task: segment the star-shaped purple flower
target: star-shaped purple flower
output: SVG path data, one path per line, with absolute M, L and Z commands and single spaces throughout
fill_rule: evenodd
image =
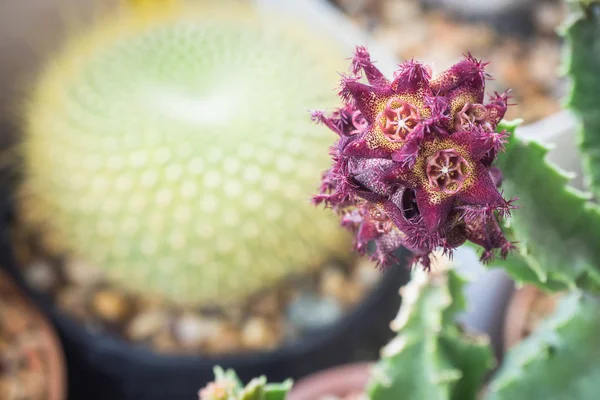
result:
M 376 249 L 372 257 L 384 266 L 393 261 L 393 252 L 403 245 L 415 254 L 415 261 L 429 269 L 431 252 L 439 247 L 448 253 L 468 240 L 483 248 L 482 261 L 489 261 L 496 255 L 504 258 L 515 245 L 506 239 L 500 227 L 500 221 L 509 215 L 514 200 L 505 200 L 499 191 L 502 175 L 492 164 L 506 142 L 508 133 L 495 131 L 507 108 L 508 94 L 495 94 L 484 104 L 485 79 L 489 77 L 485 70 L 485 64 L 470 55 L 434 78 L 430 68 L 412 60 L 401 64 L 390 81 L 374 66 L 365 47 L 357 47 L 352 63 L 351 75 L 342 77 L 340 96 L 344 104 L 330 115 L 320 112 L 313 112 L 313 119 L 324 124 L 338 135 L 339 139 L 331 149 L 333 165 L 323 176 L 320 192 L 314 199 L 316 204 L 324 203 L 342 215 L 342 225 L 354 231 L 356 250 L 365 253 L 369 242 L 374 241 Z M 363 73 L 368 83 L 360 82 Z

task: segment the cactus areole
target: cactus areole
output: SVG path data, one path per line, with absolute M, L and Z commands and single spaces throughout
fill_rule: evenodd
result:
M 434 78 L 430 68 L 418 62 L 410 61 L 401 64 L 390 81 L 374 66 L 365 47 L 357 47 L 351 66 L 351 74 L 342 76 L 340 96 L 344 105 L 329 115 L 319 111 L 313 113 L 313 119 L 324 124 L 340 137 L 331 150 L 333 166 L 324 173 L 320 190 L 314 201 L 331 207 L 342 215 L 342 224 L 355 232 L 355 246 L 361 252 L 366 252 L 366 243 L 374 241 L 376 245 L 372 257 L 384 266 L 393 260 L 392 252 L 402 245 L 415 253 L 414 262 L 420 262 L 425 269 L 430 267 L 429 255 L 434 249 L 441 248 L 448 253 L 468 240 L 483 248 L 482 261 L 489 261 L 496 256 L 505 257 L 514 246 L 503 234 L 500 225 L 501 219 L 508 216 L 515 200 L 504 200 L 499 189 L 502 174 L 492 164 L 506 142 L 508 132 L 495 130 L 507 110 L 508 92 L 492 95 L 488 102 L 484 101 L 485 80 L 490 76 L 484 71 L 486 64 L 469 56 Z M 364 74 L 367 83 L 359 82 Z

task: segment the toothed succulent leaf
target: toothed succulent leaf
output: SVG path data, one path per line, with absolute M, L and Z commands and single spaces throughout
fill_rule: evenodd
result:
M 598 73 L 600 69 L 600 4 L 596 2 L 570 1 L 572 11 L 564 31 L 566 39 L 568 55 L 566 59 L 566 67 L 572 86 L 568 102 L 568 106 L 581 118 L 582 125 L 578 142 L 581 150 L 582 158 L 590 187 L 596 197 L 600 199 L 600 109 L 598 105 L 598 95 L 600 91 L 600 77 Z
M 492 380 L 489 389 L 488 400 L 529 400 L 533 399 L 556 400 L 564 399 L 593 400 L 598 399 L 598 382 L 600 382 L 600 334 L 600 298 L 578 291 L 574 291 L 562 298 L 556 311 L 546 320 L 525 340 L 510 350 L 501 368 Z
M 484 102 L 486 64 L 469 55 L 436 77 L 428 66 L 412 60 L 401 64 L 391 79 L 387 79 L 374 65 L 365 47 L 357 47 L 352 63 L 351 75 L 342 75 L 340 96 L 344 105 L 327 117 L 323 112 L 315 112 L 312 118 L 327 126 L 340 137 L 332 150 L 333 166 L 324 174 L 320 194 L 314 197 L 316 203 L 324 203 L 342 215 L 343 225 L 354 231 L 357 251 L 364 253 L 368 243 L 374 241 L 376 250 L 371 257 L 383 265 L 393 262 L 392 252 L 402 245 L 415 253 L 415 260 L 428 270 L 430 262 L 429 255 L 437 247 L 448 253 L 468 240 L 483 248 L 482 261 L 491 261 L 496 255 L 504 259 L 514 246 L 504 236 L 497 222 L 511 213 L 512 202 L 504 199 L 498 189 L 501 182 L 501 172 L 491 166 L 498 153 L 502 151 L 508 132 L 495 130 L 508 106 L 508 94 L 494 94 L 488 102 Z M 361 71 L 367 82 L 361 82 Z
M 563 281 L 557 281 L 548 276 L 543 282 L 527 261 L 525 257 L 516 252 L 512 252 L 505 260 L 499 260 L 490 264 L 489 268 L 502 268 L 515 282 L 519 286 L 525 284 L 530 284 L 545 290 L 556 291 L 560 291 L 567 290 L 570 285 Z M 508 237 L 512 237 L 510 230 L 506 229 Z
M 507 196 L 519 195 L 519 203 L 527 212 L 513 213 L 510 222 L 512 238 L 519 242 L 519 250 L 529 266 L 538 275 L 539 285 L 551 289 L 556 285 L 588 287 L 598 290 L 600 281 L 600 206 L 589 201 L 589 197 L 568 186 L 568 175 L 545 162 L 546 148 L 540 143 L 523 141 L 513 134 L 506 146 L 506 151 L 499 156 L 496 165 L 504 172 L 503 189 Z M 500 127 L 514 133 L 518 123 L 506 123 Z
M 465 300 L 462 294 L 464 282 L 453 270 L 445 274 L 434 274 L 428 275 L 418 270 L 410 283 L 402 289 L 403 303 L 397 318 L 392 322 L 392 328 L 398 334 L 382 351 L 382 357 L 373 370 L 372 378 L 367 390 L 371 400 L 387 400 L 408 399 L 419 400 L 442 399 L 465 400 L 475 399 L 484 376 L 494 363 L 487 338 L 471 336 L 464 333 L 455 321 L 456 314 L 465 308 Z
M 339 67 L 336 45 L 302 28 L 234 3 L 228 7 L 174 1 L 170 8 L 156 2 L 141 2 L 141 10 L 110 15 L 72 39 L 41 76 L 26 112 L 25 138 L 22 147 L 24 179 L 19 191 L 18 212 L 21 225 L 39 236 L 45 250 L 62 257 L 75 258 L 104 271 L 111 282 L 141 295 L 162 297 L 180 303 L 233 301 L 277 282 L 287 274 L 310 270 L 346 252 L 351 243 L 333 216 L 306 203 L 314 187 L 314 176 L 328 165 L 327 148 L 334 139 L 305 119 L 307 105 L 331 106 L 336 101 L 330 89 Z

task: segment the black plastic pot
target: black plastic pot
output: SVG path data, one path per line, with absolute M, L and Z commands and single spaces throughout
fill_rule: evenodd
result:
M 63 342 L 68 365 L 70 400 L 153 400 L 192 400 L 196 398 L 198 390 L 213 378 L 213 365 L 234 369 L 244 381 L 263 374 L 273 381 L 279 381 L 290 377 L 297 379 L 319 370 L 341 364 L 377 358 L 379 350 L 392 336 L 388 323 L 395 317 L 401 300 L 397 289 L 409 280 L 409 272 L 405 265 L 398 265 L 389 269 L 379 286 L 353 311 L 328 329 L 317 332 L 291 345 L 269 352 L 219 358 L 209 358 L 194 356 L 171 356 L 159 355 L 147 350 L 134 347 L 119 338 L 105 334 L 92 333 L 64 314 L 45 298 L 28 290 L 12 254 L 7 228 L 10 223 L 10 213 L 6 210 L 1 221 L 3 225 L 0 252 L 0 262 L 38 302 L 56 326 Z M 10 210 L 10 206 L 4 205 L 1 209 Z M 407 254 L 399 254 L 401 260 Z

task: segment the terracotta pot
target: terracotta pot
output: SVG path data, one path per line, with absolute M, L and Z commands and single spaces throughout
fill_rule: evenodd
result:
M 515 345 L 530 335 L 531 333 L 544 318 L 553 312 L 556 306 L 560 293 L 546 293 L 534 286 L 528 285 L 515 291 L 507 309 L 505 318 L 504 335 L 504 350 L 507 351 Z
M 6 347 L 0 349 L 0 357 L 7 359 L 16 359 L 15 363 L 23 360 L 27 361 L 24 374 L 34 379 L 17 382 L 10 379 L 13 377 L 3 376 L 0 372 L 0 378 L 4 381 L 4 390 L 14 390 L 11 388 L 30 389 L 36 385 L 35 390 L 36 394 L 28 398 L 35 400 L 66 400 L 66 367 L 61 345 L 53 328 L 43 315 L 25 295 L 13 280 L 5 273 L 0 270 L 0 328 Z M 40 368 L 39 374 L 26 374 L 35 368 Z M 5 398 L 6 393 L 0 393 L 0 397 Z M 22 378 L 22 372 L 18 375 Z M 8 400 L 13 396 L 9 395 Z
M 339 397 L 363 393 L 369 380 L 370 374 L 371 363 L 355 363 L 332 368 L 313 374 L 301 380 L 295 384 L 287 400 L 320 400 L 328 397 L 335 396 Z

